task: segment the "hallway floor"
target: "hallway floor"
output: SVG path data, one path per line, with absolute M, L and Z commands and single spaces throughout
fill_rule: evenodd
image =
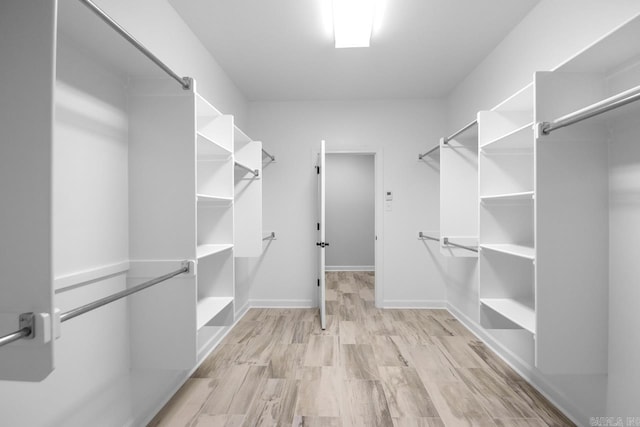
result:
M 245 315 L 150 424 L 154 426 L 491 426 L 519 427 L 568 426 L 575 425 L 475 337 L 446 310 L 383 310 L 374 308 L 374 274 L 365 272 L 327 272 L 327 328 L 322 332 L 317 309 L 252 309 Z

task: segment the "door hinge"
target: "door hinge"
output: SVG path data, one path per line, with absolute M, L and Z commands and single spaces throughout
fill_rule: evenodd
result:
M 320 229 L 320 225 L 321 224 L 317 223 L 317 231 L 321 230 Z
M 317 286 L 320 287 L 320 281 L 321 280 L 317 279 Z
M 316 166 L 317 175 L 318 174 L 320 174 L 320 166 Z

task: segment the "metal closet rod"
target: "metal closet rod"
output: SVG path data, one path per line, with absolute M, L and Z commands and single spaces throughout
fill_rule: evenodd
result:
M 276 236 L 275 232 L 270 232 L 269 235 L 265 236 L 262 240 L 272 240 L 276 238 Z
M 259 175 L 259 170 L 257 169 L 254 170 L 244 165 L 237 162 L 237 161 L 233 163 L 235 164 L 235 166 L 243 169 L 251 173 L 256 177 L 260 176 Z
M 275 156 L 274 156 L 270 154 L 264 149 L 262 149 L 262 153 L 271 159 L 271 161 L 275 161 Z
M 582 121 L 634 102 L 640 100 L 640 85 L 636 87 L 618 94 L 559 118 L 551 122 L 542 122 L 540 129 L 542 134 L 547 135 L 556 130 Z
M 418 237 L 419 239 L 423 239 L 437 241 L 439 242 L 440 240 L 439 238 L 430 236 L 423 233 L 424 232 L 419 232 Z
M 123 298 L 165 281 L 181 274 L 188 273 L 190 269 L 188 261 L 184 261 L 183 266 L 179 269 L 117 293 L 77 308 L 68 311 L 61 314 L 60 319 L 61 323 L 106 305 Z M 32 313 L 23 313 L 20 316 L 21 327 L 23 323 L 30 325 L 23 327 L 19 330 L 8 335 L 0 337 L 0 346 L 2 346 L 23 338 L 31 338 L 33 330 L 33 317 Z
M 448 246 L 452 246 L 478 253 L 478 249 L 468 246 L 462 245 L 455 243 L 451 242 L 447 237 L 443 237 L 443 244 Z
M 119 24 L 100 8 L 90 0 L 78 0 L 93 12 L 101 19 L 131 44 L 159 67 L 166 73 L 175 80 L 186 90 L 191 88 L 192 79 L 188 77 L 181 77 L 170 68 Z
M 478 120 L 474 120 L 457 131 L 451 135 L 443 139 L 443 143 L 446 144 L 451 140 L 478 124 Z
M 457 136 L 463 133 L 474 126 L 478 124 L 478 120 L 474 120 L 448 137 L 444 137 L 442 140 L 445 145 L 451 140 Z M 440 145 L 438 145 L 432 148 L 423 154 L 419 154 L 418 158 L 421 160 L 426 156 L 431 153 L 439 149 Z

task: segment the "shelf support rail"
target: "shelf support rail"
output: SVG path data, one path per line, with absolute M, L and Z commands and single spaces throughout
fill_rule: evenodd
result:
M 192 79 L 189 77 L 181 77 L 170 68 L 163 62 L 119 24 L 105 12 L 90 0 L 78 0 L 83 4 L 131 44 L 159 67 L 172 78 L 178 82 L 185 90 L 191 89 L 192 83 Z
M 576 111 L 561 117 L 551 122 L 543 122 L 539 124 L 540 134 L 548 135 L 552 132 L 556 130 L 582 121 L 634 102 L 640 100 L 640 85 L 636 87 L 620 93 Z
M 478 253 L 478 249 L 468 246 L 462 245 L 455 243 L 451 242 L 447 237 L 443 237 L 443 244 L 446 246 L 452 246 L 456 247 L 470 251 L 477 253 Z
M 190 263 L 184 260 L 181 268 L 165 275 L 155 278 L 133 287 L 119 292 L 109 296 L 60 314 L 60 321 L 61 323 L 91 311 L 108 304 L 133 294 L 170 279 L 181 274 L 190 272 Z M 7 335 L 0 337 L 0 347 L 24 338 L 29 339 L 35 337 L 34 321 L 34 317 L 33 313 L 22 313 L 19 318 L 19 330 Z
M 274 156 L 270 154 L 264 149 L 262 149 L 262 151 L 263 155 L 264 155 L 270 158 L 272 162 L 275 162 L 275 156 Z
M 189 273 L 190 269 L 190 265 L 189 261 L 182 261 L 182 267 L 179 269 L 130 288 L 74 309 L 68 311 L 61 314 L 60 319 L 61 323 L 91 311 L 108 304 L 143 290 L 170 279 L 181 274 Z
M 254 175 L 254 177 L 258 177 L 259 175 L 259 170 L 257 169 L 254 170 L 244 165 L 237 162 L 234 162 L 235 166 L 245 170 Z
M 439 243 L 440 239 L 439 238 L 431 236 L 425 234 L 421 231 L 418 235 L 418 238 L 422 240 L 429 240 L 438 241 Z
M 266 236 L 262 238 L 263 241 L 268 240 L 274 240 L 276 239 L 276 235 L 275 232 L 270 232 L 269 235 Z

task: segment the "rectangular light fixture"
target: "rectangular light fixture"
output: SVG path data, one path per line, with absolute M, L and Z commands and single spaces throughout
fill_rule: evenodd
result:
M 373 24 L 375 0 L 333 0 L 333 28 L 336 48 L 369 47 Z

